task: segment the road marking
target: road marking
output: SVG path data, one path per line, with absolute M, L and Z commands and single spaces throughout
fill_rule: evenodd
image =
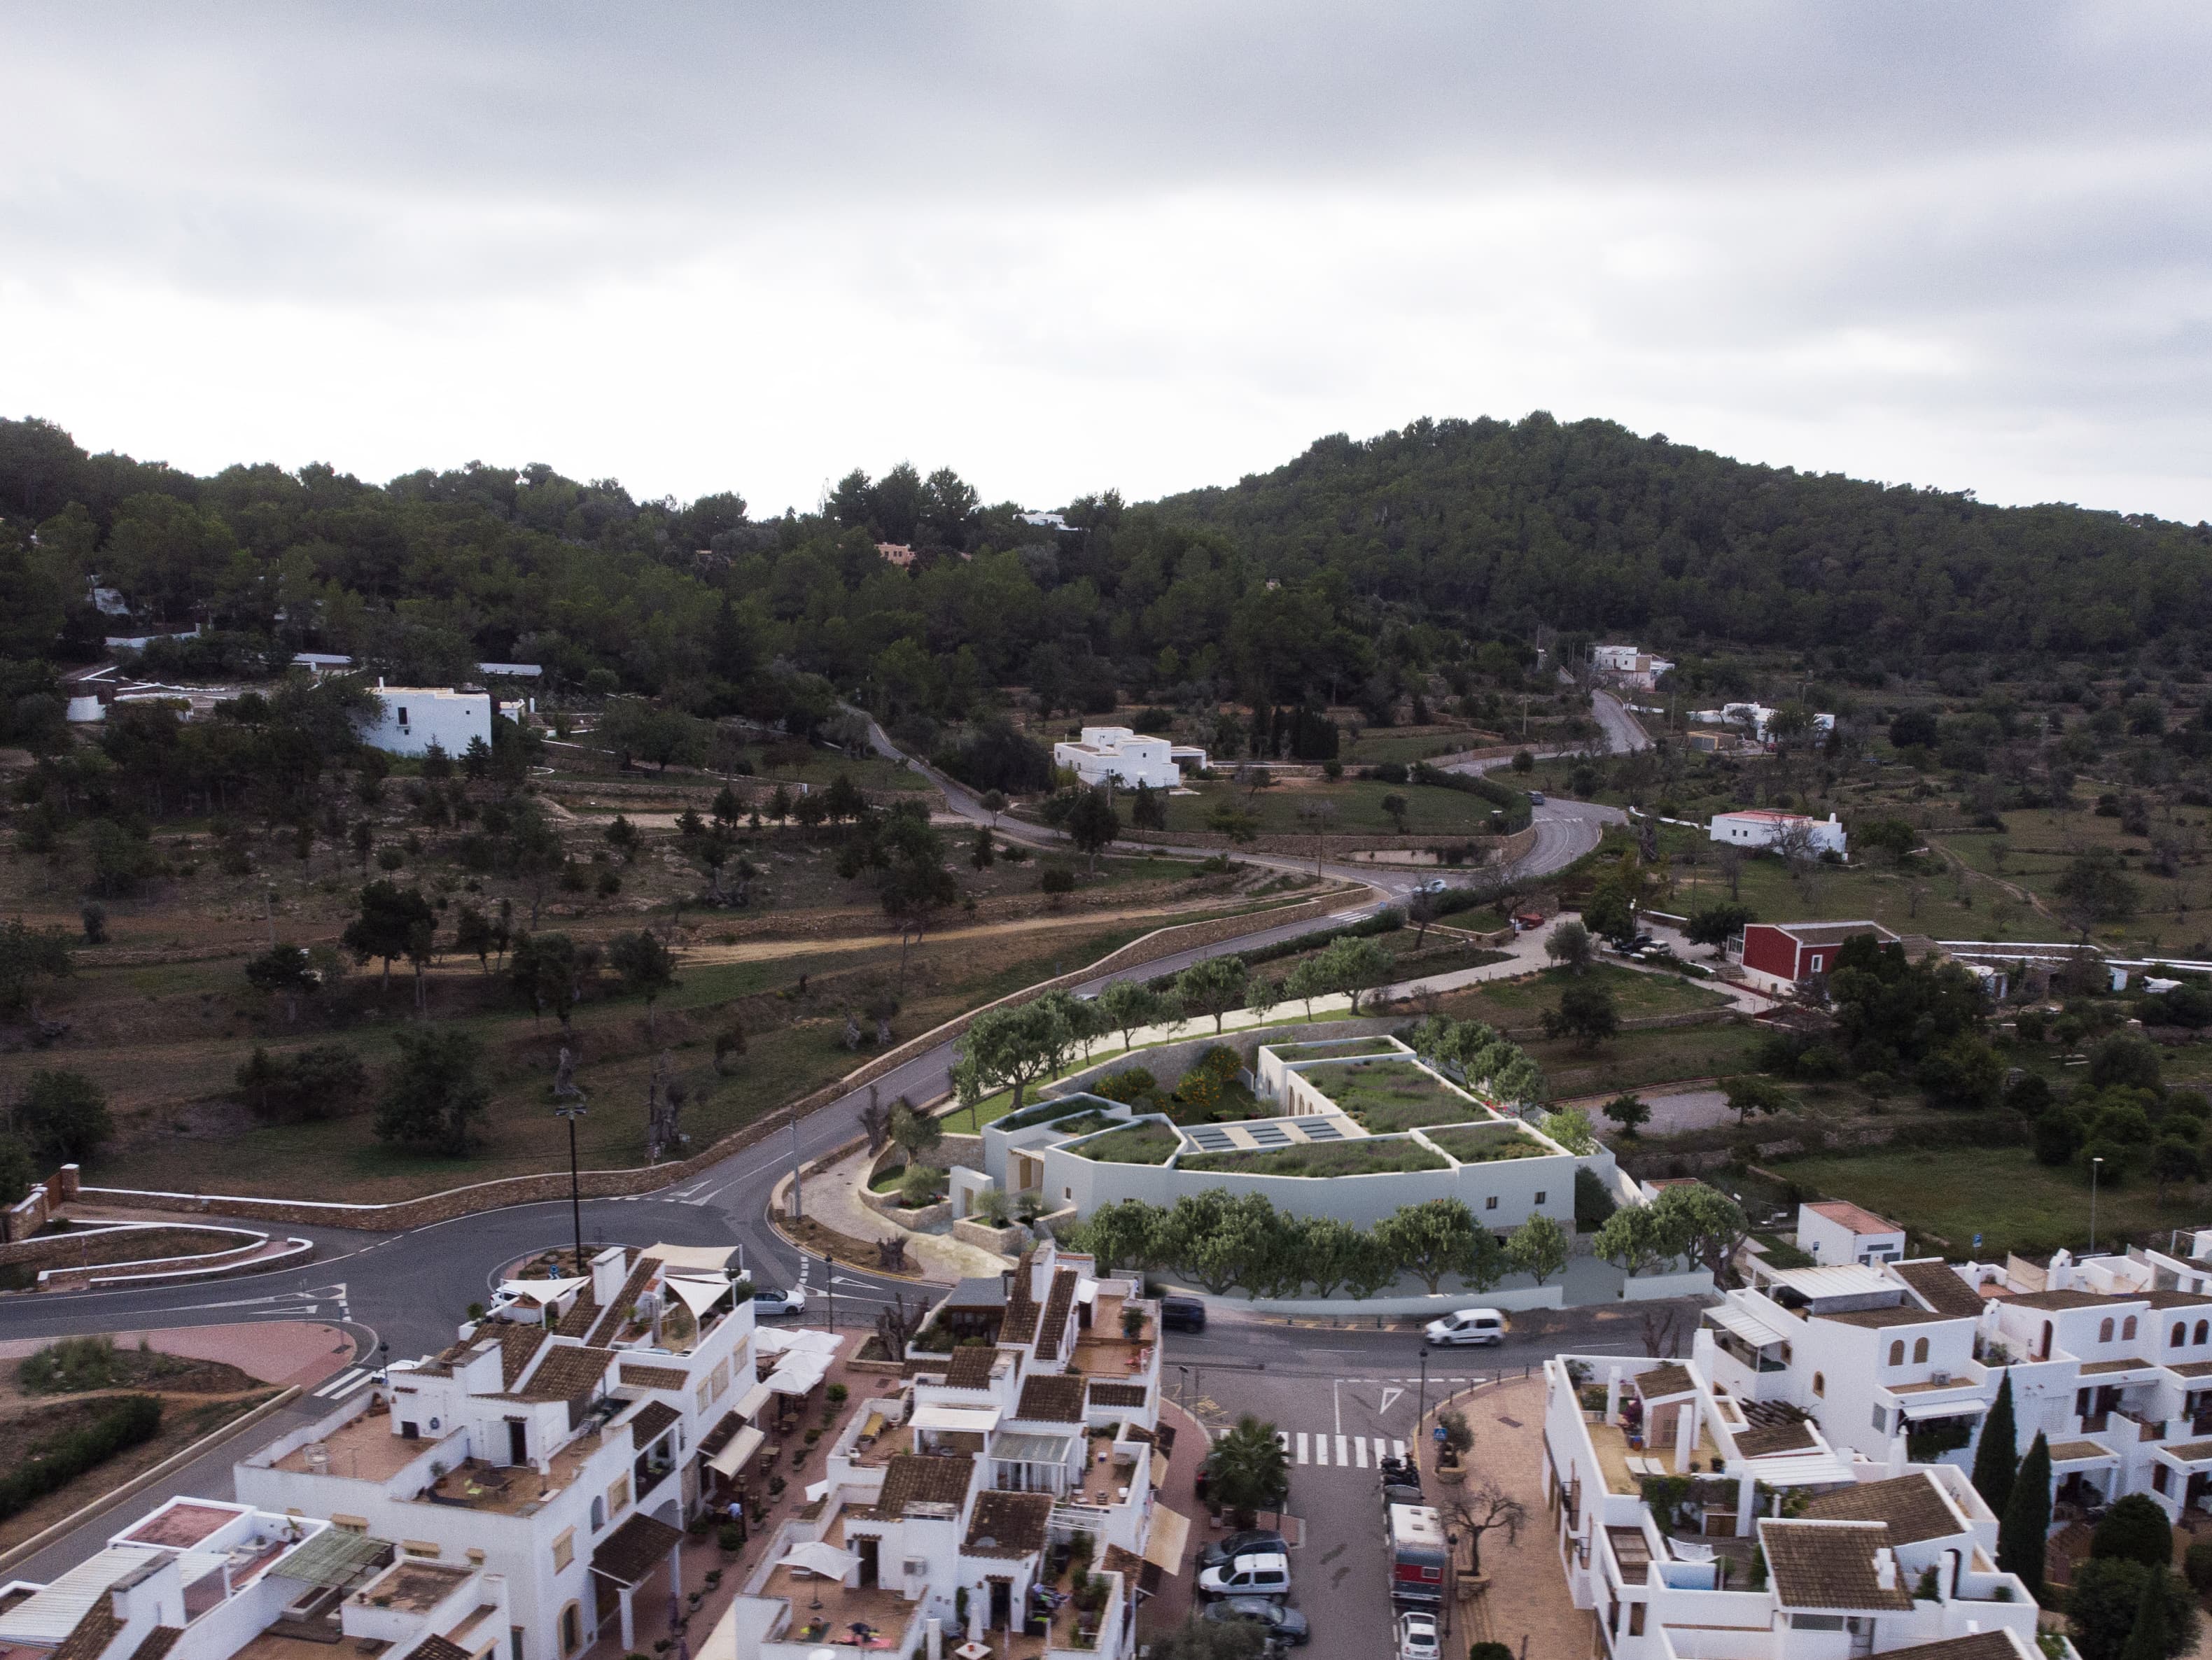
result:
M 1345 1467 L 1350 1463 L 1349 1449 L 1346 1438 L 1340 1433 L 1335 1439 L 1336 1462 L 1339 1467 Z
M 1387 1439 L 1381 1437 L 1374 1437 L 1373 1441 L 1375 1463 L 1379 1468 L 1386 1456 Z
M 1379 1414 L 1387 1414 L 1394 1403 L 1407 1391 L 1401 1386 L 1388 1386 L 1383 1389 L 1380 1403 L 1377 1409 Z
M 1328 1437 L 1326 1433 L 1315 1436 L 1316 1465 L 1319 1467 L 1328 1467 L 1329 1463 L 1328 1451 Z
M 1395 1439 L 1391 1442 L 1392 1456 L 1402 1461 L 1407 1454 L 1407 1444 L 1401 1439 Z
M 1352 1439 L 1356 1466 L 1360 1469 L 1369 1468 L 1367 1438 L 1356 1436 Z
M 312 1392 L 316 1399 L 333 1399 L 353 1385 L 366 1379 L 365 1368 L 356 1366 L 348 1369 Z
M 1308 1464 L 1310 1457 L 1308 1433 L 1301 1432 L 1296 1435 L 1296 1463 L 1300 1465 Z

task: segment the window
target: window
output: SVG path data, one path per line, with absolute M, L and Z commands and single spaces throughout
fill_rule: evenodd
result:
M 1872 1426 L 1876 1432 L 1887 1434 L 1888 1430 L 1887 1414 L 1887 1408 L 1876 1403 L 1872 1409 L 1871 1416 Z
M 1929 1340 L 1925 1336 L 1917 1339 L 1914 1344 L 1912 1359 L 1915 1364 L 1923 1364 L 1928 1360 L 1929 1350 Z
M 563 1655 L 574 1653 L 580 1645 L 580 1609 L 573 1601 L 563 1608 L 560 1619 L 561 1648 Z
M 2187 1328 L 2185 1322 L 2177 1322 L 2172 1329 L 2169 1342 L 2171 1347 L 2179 1347 L 2185 1343 Z
M 726 1392 L 729 1383 L 730 1366 L 727 1360 L 716 1364 L 710 1375 L 713 1397 L 718 1399 Z
M 2130 1315 L 2124 1319 L 2121 1334 L 2123 1341 L 2133 1341 L 2137 1334 L 2137 1318 Z
M 707 1410 L 709 1399 L 709 1382 L 703 1379 L 697 1384 L 695 1393 L 696 1409 L 702 1414 Z
M 2162 1463 L 2154 1463 L 2153 1467 L 2153 1486 L 2155 1492 L 2163 1494 L 2168 1491 L 2169 1471 L 2168 1467 Z
M 409 724 L 409 718 L 408 711 L 405 706 L 398 706 L 398 724 L 404 727 Z
M 1493 1210 L 1498 1207 L 1498 1198 L 1495 1195 L 1488 1197 L 1486 1200 L 1486 1209 Z
M 553 1566 L 556 1572 L 562 1571 L 569 1566 L 574 1559 L 574 1529 L 565 1530 L 556 1537 L 552 1545 Z
M 2098 1342 L 2101 1343 L 2110 1343 L 2114 1338 L 2114 1322 L 2110 1317 L 2101 1320 Z
M 526 1635 L 524 1628 L 520 1627 L 510 1627 L 510 1660 L 525 1660 L 525 1644 Z
M 1821 972 L 1824 960 L 1820 954 L 1814 954 L 1810 959 L 1810 968 L 1813 972 Z
M 1639 1636 L 1644 1634 L 1647 1607 L 1645 1602 L 1639 1601 L 1632 1602 L 1629 1606 L 1629 1622 L 1628 1635 Z
M 590 1529 L 595 1533 L 605 1526 L 605 1509 L 604 1499 L 594 1497 L 591 1502 L 590 1517 Z
M 610 1487 L 606 1497 L 609 1514 L 617 1516 L 629 1506 L 631 1501 L 629 1476 L 626 1475 L 615 1481 Z
M 1534 1195 L 1534 1203 L 1540 1208 L 1547 1202 L 1547 1192 L 1543 1190 L 1537 1190 Z
M 1905 1353 L 1905 1346 L 1902 1340 L 1896 1340 L 1891 1343 L 1888 1354 L 1888 1366 L 1896 1366 L 1904 1365 Z
M 1825 1396 L 1825 1380 L 1824 1374 L 1816 1371 L 1814 1375 L 1812 1388 L 1814 1395 L 1817 1397 Z
M 2212 1331 L 2212 1327 L 2209 1327 L 2207 1321 L 2200 1319 L 2196 1324 L 2194 1329 L 2193 1343 L 2203 1344 L 2208 1340 L 2208 1331 Z

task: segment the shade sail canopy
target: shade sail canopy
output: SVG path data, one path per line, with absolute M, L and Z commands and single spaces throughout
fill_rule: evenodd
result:
M 762 1446 L 765 1438 L 763 1431 L 748 1425 L 740 1430 L 723 1450 L 708 1461 L 708 1467 L 726 1477 L 732 1477 Z
M 1990 1400 L 1969 1397 L 1933 1402 L 1905 1401 L 1901 1407 L 1904 1415 L 1910 1421 L 1919 1421 L 1976 1415 L 1987 1411 L 1991 1404 Z
M 997 1425 L 1000 1415 L 998 1408 L 965 1408 L 932 1403 L 917 1408 L 910 1421 L 915 1428 L 929 1430 L 987 1433 Z
M 533 1300 L 542 1304 L 555 1301 L 589 1283 L 588 1280 L 580 1277 L 535 1280 L 507 1280 L 501 1282 L 499 1292 L 512 1297 Z
M 859 1563 L 856 1556 L 826 1542 L 817 1541 L 796 1546 L 781 1559 L 779 1566 L 799 1568 L 827 1578 L 841 1580 Z
M 1000 1436 L 991 1446 L 991 1457 L 1002 1461 L 1059 1465 L 1066 1465 L 1073 1437 L 1036 1433 L 1012 1433 Z
M 1189 1518 L 1164 1504 L 1155 1506 L 1143 1554 L 1144 1560 L 1170 1574 L 1179 1574 L 1182 1559 L 1187 1547 L 1190 1526 Z
M 1770 1325 L 1748 1312 L 1727 1305 L 1705 1311 L 1705 1317 L 1753 1348 L 1764 1348 L 1788 1342 L 1788 1334 Z
M 835 1355 L 842 1341 L 830 1331 L 809 1329 L 786 1330 L 764 1326 L 757 1331 L 754 1338 L 757 1351 L 764 1355 L 795 1352 Z
M 639 1252 L 639 1259 L 650 1258 L 660 1261 L 665 1274 L 690 1273 L 726 1276 L 726 1271 L 738 1249 L 733 1245 L 696 1246 L 656 1244 Z
M 390 1557 L 394 1547 L 388 1542 L 333 1527 L 320 1534 L 275 1564 L 270 1570 L 271 1575 L 322 1587 L 344 1587 L 364 1577 Z
M 708 1307 L 731 1293 L 731 1283 L 726 1280 L 671 1275 L 663 1281 L 668 1289 L 673 1292 L 695 1318 L 702 1316 Z

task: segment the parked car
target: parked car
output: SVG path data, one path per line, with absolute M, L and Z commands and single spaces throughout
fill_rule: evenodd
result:
M 1161 1299 L 1160 1322 L 1163 1330 L 1173 1331 L 1201 1332 L 1206 1330 L 1206 1319 L 1205 1305 L 1196 1298 L 1170 1296 Z
M 1404 1506 L 1421 1506 L 1426 1502 L 1425 1495 L 1417 1482 L 1409 1476 L 1398 1481 L 1385 1480 L 1381 1488 L 1382 1503 L 1386 1517 L 1395 1507 Z
M 1431 1322 L 1425 1329 L 1426 1340 L 1434 1346 L 1502 1344 L 1507 1331 L 1505 1315 L 1494 1308 L 1464 1308 Z
M 1546 804 L 1547 798 L 1543 791 L 1532 790 L 1527 792 L 1528 800 L 1532 805 Z
M 1396 1660 L 1441 1660 L 1442 1651 L 1438 1622 L 1436 1616 L 1425 1612 L 1410 1611 L 1400 1615 L 1396 1623 L 1397 1639 Z
M 1238 1596 L 1214 1602 L 1206 1609 L 1203 1618 L 1213 1623 L 1243 1619 L 1259 1623 L 1265 1629 L 1268 1647 L 1273 1650 L 1304 1645 L 1310 1639 L 1310 1629 L 1305 1618 L 1300 1612 L 1264 1597 Z
M 1288 1555 L 1277 1551 L 1243 1555 L 1220 1566 L 1200 1572 L 1196 1589 L 1207 1597 L 1286 1597 L 1290 1590 L 1290 1570 Z
M 752 1301 L 757 1318 L 800 1314 L 806 1306 L 805 1291 L 798 1287 L 783 1288 L 766 1287 L 756 1291 Z
M 1201 1570 L 1222 1566 L 1241 1555 L 1267 1553 L 1287 1554 L 1287 1544 L 1280 1533 L 1265 1530 L 1254 1530 L 1237 1533 L 1219 1541 L 1206 1544 L 1200 1552 L 1200 1565 Z

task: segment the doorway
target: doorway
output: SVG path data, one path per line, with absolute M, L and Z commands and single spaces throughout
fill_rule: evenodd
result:
M 988 1581 L 990 1601 L 988 1624 L 991 1629 L 1011 1631 L 1012 1581 L 1003 1578 L 994 1578 Z
M 859 1561 L 859 1587 L 863 1590 L 876 1589 L 878 1584 L 880 1538 L 872 1536 L 864 1536 L 853 1542 L 856 1546 Z
M 526 1420 L 510 1418 L 506 1421 L 508 1435 L 508 1463 L 513 1465 L 523 1465 L 528 1463 L 527 1423 Z

